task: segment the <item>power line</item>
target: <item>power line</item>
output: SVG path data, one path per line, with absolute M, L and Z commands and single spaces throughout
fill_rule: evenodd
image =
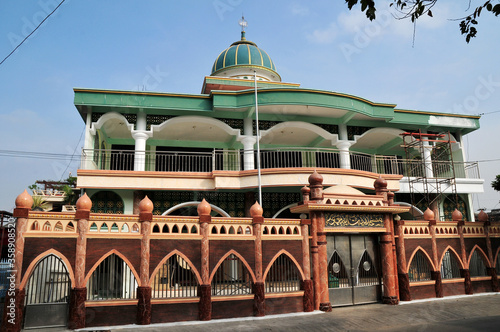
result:
M 66 0 L 62 0 L 53 11 L 46 16 L 33 31 L 29 34 L 12 50 L 0 63 L 1 66 L 18 48 L 35 32 L 36 32 L 39 27 L 56 11 L 65 1 Z
M 65 173 L 68 169 L 73 161 L 74 156 L 80 143 L 82 138 L 85 131 L 85 127 L 84 127 L 81 134 L 78 142 L 71 156 L 71 158 L 65 170 L 62 172 L 61 177 L 59 181 L 62 181 L 62 177 L 63 178 Z

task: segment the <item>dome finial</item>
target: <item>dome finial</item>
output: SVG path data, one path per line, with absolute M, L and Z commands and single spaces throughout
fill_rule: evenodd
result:
M 246 28 L 248 24 L 243 15 L 242 13 L 242 17 L 238 22 L 238 23 L 241 27 L 241 40 L 246 40 L 245 33 L 245 28 Z

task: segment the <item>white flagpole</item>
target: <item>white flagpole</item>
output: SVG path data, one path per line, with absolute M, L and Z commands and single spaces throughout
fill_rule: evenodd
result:
M 258 202 L 262 207 L 262 196 L 261 175 L 260 150 L 260 139 L 259 122 L 259 118 L 257 92 L 257 81 L 256 72 L 254 69 L 254 75 L 255 103 L 256 125 L 256 131 L 257 141 L 256 139 L 257 147 L 257 159 L 258 181 L 258 186 L 259 198 Z

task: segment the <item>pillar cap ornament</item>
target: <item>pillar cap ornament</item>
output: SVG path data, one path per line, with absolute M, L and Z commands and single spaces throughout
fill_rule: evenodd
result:
M 306 195 L 310 193 L 311 189 L 306 185 L 304 185 L 301 189 L 301 191 L 303 195 L 306 194 Z
M 380 174 L 379 177 L 375 180 L 374 184 L 374 188 L 377 189 L 383 189 L 387 188 L 387 182 Z
M 486 222 L 490 219 L 489 218 L 488 214 L 483 211 L 485 210 L 481 210 L 478 215 L 478 221 L 482 222 Z
M 323 182 L 323 178 L 316 170 L 309 176 L 308 180 L 310 185 L 321 185 Z
M 92 202 L 88 196 L 87 193 L 83 193 L 85 194 L 79 198 L 76 203 L 76 207 L 77 211 L 90 211 L 90 210 L 92 206 Z
M 434 220 L 435 216 L 434 212 L 429 208 L 427 208 L 424 213 L 423 216 L 424 220 L 429 221 Z
M 462 213 L 457 209 L 455 209 L 452 214 L 452 220 L 455 221 L 461 221 L 463 217 Z
M 140 201 L 140 202 L 138 207 L 140 212 L 152 213 L 152 212 L 154 208 L 153 202 L 149 199 L 147 195 Z
M 250 214 L 252 218 L 257 217 L 262 217 L 263 215 L 263 210 L 259 203 L 256 201 L 252 206 L 250 209 Z
M 197 211 L 197 212 L 199 216 L 204 215 L 210 215 L 211 211 L 211 207 L 209 203 L 204 199 L 198 204 Z
M 25 189 L 23 193 L 22 193 L 18 196 L 17 197 L 15 201 L 16 208 L 18 208 L 31 209 L 31 208 L 33 204 L 33 200 L 32 196 L 28 193 L 26 189 Z

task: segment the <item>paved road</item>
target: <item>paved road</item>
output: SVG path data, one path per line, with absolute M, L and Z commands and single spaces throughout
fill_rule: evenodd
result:
M 442 332 L 483 331 L 500 331 L 500 293 L 486 295 L 477 295 L 420 302 L 411 302 L 395 306 L 374 304 L 351 307 L 334 308 L 331 313 L 325 313 L 319 312 L 272 316 L 261 318 L 251 318 L 224 320 L 205 322 L 191 322 L 145 326 L 129 326 L 98 329 L 102 331 L 135 332 L 139 331 L 154 332 L 166 331 L 171 332 L 184 332 L 265 331 L 302 331 L 306 332 L 327 331 L 390 331 L 426 332 L 437 331 Z M 95 328 L 84 331 L 96 331 Z M 45 331 L 57 331 L 53 329 Z

